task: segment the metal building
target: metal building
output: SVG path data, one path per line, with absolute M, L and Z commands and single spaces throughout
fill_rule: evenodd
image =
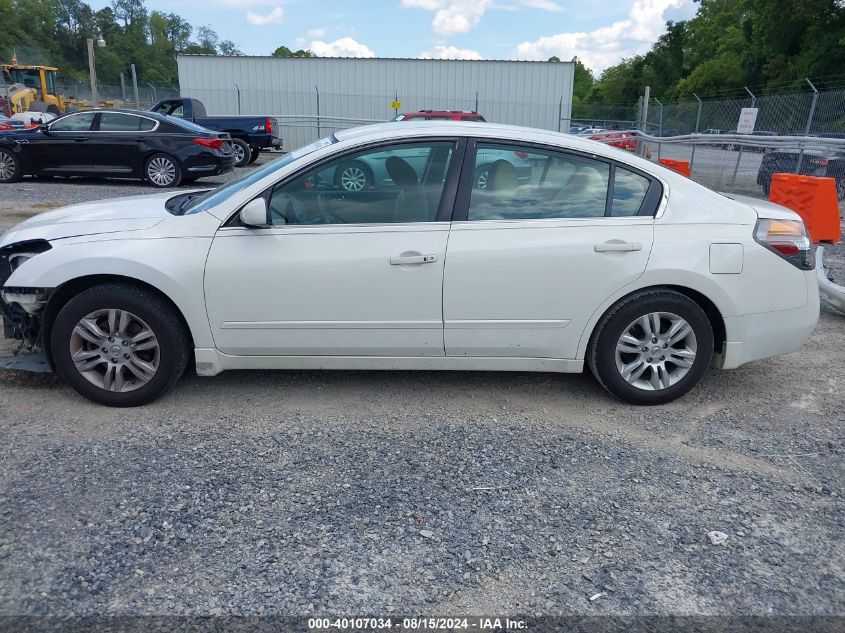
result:
M 402 59 L 231 57 L 180 54 L 177 59 L 181 94 L 204 101 L 209 115 L 266 114 L 278 117 L 284 127 L 285 148 L 291 150 L 336 130 L 369 122 L 389 120 L 398 112 L 434 109 L 479 111 L 488 121 L 568 131 L 572 102 L 574 66 L 571 62 L 479 61 Z M 393 108 L 394 101 L 401 104 L 398 109 Z

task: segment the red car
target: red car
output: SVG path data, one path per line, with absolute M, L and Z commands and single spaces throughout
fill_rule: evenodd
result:
M 589 137 L 590 140 L 595 140 L 617 148 L 636 153 L 639 147 L 639 142 L 636 136 L 630 132 L 620 131 L 604 132 Z M 645 149 L 645 158 L 651 159 L 651 151 L 647 146 Z
M 433 120 L 447 120 L 462 121 L 485 122 L 485 118 L 476 112 L 468 111 L 449 111 L 427 110 L 423 110 L 416 112 L 400 114 L 392 120 L 397 121 L 410 121 Z

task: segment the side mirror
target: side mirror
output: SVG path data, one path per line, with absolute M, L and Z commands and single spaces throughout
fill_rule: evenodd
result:
M 41 124 L 40 126 L 39 124 L 39 129 L 42 133 L 47 134 L 49 134 L 50 130 L 50 126 L 47 124 Z
M 241 210 L 239 214 L 239 218 L 242 224 L 248 227 L 261 228 L 269 226 L 268 215 L 268 210 L 267 203 L 264 198 L 259 197 L 246 204 Z

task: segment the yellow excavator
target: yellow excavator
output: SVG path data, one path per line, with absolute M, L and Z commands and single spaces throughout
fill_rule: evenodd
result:
M 58 69 L 54 67 L 34 65 L 19 65 L 14 57 L 11 64 L 0 64 L 0 69 L 5 87 L 0 87 L 0 91 L 6 94 L 0 94 L 0 100 L 5 99 L 7 108 L 11 114 L 32 111 L 47 112 L 56 116 L 66 111 L 66 103 L 64 97 L 56 92 L 56 76 Z

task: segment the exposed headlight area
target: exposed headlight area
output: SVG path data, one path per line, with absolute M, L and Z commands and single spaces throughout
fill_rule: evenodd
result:
M 771 219 L 759 219 L 755 227 L 754 239 L 764 247 L 786 260 L 801 270 L 811 270 L 815 267 L 812 255 L 812 244 L 803 221 L 797 220 Z
M 20 287 L 5 286 L 11 275 L 29 260 L 38 255 L 51 249 L 50 243 L 45 240 L 33 240 L 13 244 L 0 248 L 0 295 L 5 337 L 26 341 L 33 346 L 38 341 L 40 330 L 40 314 L 49 296 L 49 290 L 44 288 Z
M 45 240 L 32 240 L 13 244 L 0 248 L 0 287 L 4 286 L 6 282 L 14 271 L 31 258 L 52 248 L 49 242 Z

